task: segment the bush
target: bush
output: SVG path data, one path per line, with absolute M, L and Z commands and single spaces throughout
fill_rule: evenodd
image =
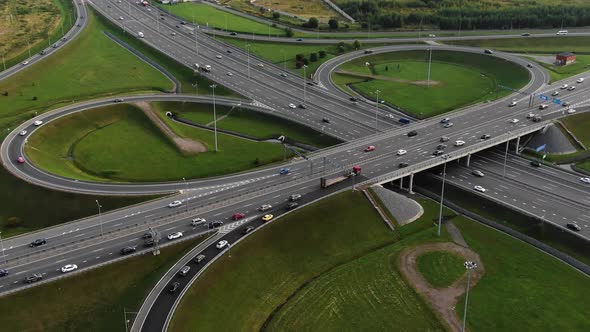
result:
M 305 55 L 300 53 L 301 54 L 296 54 L 295 58 L 297 62 L 298 61 L 302 61 L 305 57 Z
M 279 12 L 273 12 L 272 15 L 273 19 L 278 20 L 280 17 L 281 16 Z
M 319 58 L 325 58 L 326 56 L 326 51 L 324 50 L 320 50 L 319 53 Z
M 333 18 L 328 21 L 328 25 L 331 27 L 329 28 L 335 30 L 338 29 L 339 25 L 338 21 L 335 19 Z
M 306 28 L 310 28 L 313 29 L 318 27 L 319 25 L 319 21 L 317 18 L 313 17 L 311 17 L 308 21 L 308 22 L 302 24 L 302 26 Z
M 318 56 L 317 53 L 311 53 L 310 56 L 310 61 L 312 62 L 316 62 L 318 60 Z
M 21 219 L 17 217 L 9 217 L 6 221 L 6 222 L 5 226 L 8 228 L 13 228 L 20 227 L 22 223 Z
M 291 28 L 289 27 L 288 26 L 285 30 L 286 36 L 290 38 L 291 36 L 292 38 L 294 34 Z

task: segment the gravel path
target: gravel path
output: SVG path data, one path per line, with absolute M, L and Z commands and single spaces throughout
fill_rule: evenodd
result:
M 415 201 L 405 196 L 380 186 L 373 186 L 372 188 L 375 193 L 380 199 L 399 225 L 405 225 L 419 218 L 424 212 L 422 206 Z

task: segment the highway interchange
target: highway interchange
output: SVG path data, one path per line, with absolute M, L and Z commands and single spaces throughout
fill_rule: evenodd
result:
M 92 1 L 92 5 L 115 23 L 122 24 L 131 32 L 144 31 L 146 42 L 193 69 L 195 63 L 212 65 L 213 70 L 203 75 L 242 94 L 261 110 L 292 119 L 349 142 L 311 154 L 308 159 L 289 162 L 290 174 L 282 175 L 277 171 L 285 165 L 220 178 L 161 184 L 103 184 L 72 180 L 49 174 L 29 164 L 17 164 L 16 157 L 22 156 L 26 137 L 18 136 L 18 132 L 26 128 L 29 136 L 36 128 L 30 124 L 37 119 L 47 122 L 68 113 L 112 103 L 111 99 L 75 105 L 41 115 L 16 128 L 2 144 L 1 156 L 4 166 L 17 176 L 34 183 L 56 189 L 87 193 L 136 194 L 182 192 L 177 198 L 162 199 L 13 238 L 4 241 L 4 255 L 11 273 L 0 280 L 0 292 L 11 292 L 23 286 L 22 278 L 33 273 L 45 274 L 46 280 L 62 276 L 58 268 L 69 263 L 76 263 L 82 270 L 110 262 L 119 257 L 120 248 L 127 245 L 141 246 L 141 235 L 151 226 L 165 235 L 181 230 L 188 237 L 210 232 L 205 226 L 192 227 L 189 220 L 198 216 L 227 223 L 219 232 L 233 242 L 241 235 L 230 230 L 242 228 L 245 222 L 259 226 L 261 213 L 255 208 L 264 203 L 273 204 L 275 216 L 283 211 L 289 195 L 296 192 L 303 195 L 302 203 L 310 202 L 332 192 L 352 185 L 350 181 L 337 188 L 319 189 L 319 177 L 341 171 L 358 164 L 363 167 L 362 176 L 355 180 L 360 183 L 398 170 L 398 163 L 405 162 L 411 165 L 434 165 L 433 160 L 443 164 L 447 159 L 431 156 L 441 136 L 449 136 L 448 159 L 475 144 L 481 144 L 480 135 L 488 134 L 495 138 L 536 124 L 527 119 L 529 95 L 552 92 L 556 87 L 547 85 L 548 77 L 545 71 L 536 65 L 530 69 L 531 83 L 517 95 L 495 102 L 473 106 L 449 115 L 455 124 L 454 128 L 442 128 L 437 117 L 406 127 L 399 127 L 397 120 L 386 116 L 390 111 L 379 109 L 375 128 L 375 106 L 366 102 L 354 104 L 330 82 L 330 72 L 339 64 L 355 57 L 362 56 L 362 52 L 354 52 L 325 63 L 315 77 L 317 86 L 306 85 L 306 109 L 290 109 L 288 103 L 302 104 L 304 81 L 289 72 L 286 78 L 280 76 L 281 69 L 239 49 L 219 42 L 199 32 L 191 35 L 191 27 L 183 25 L 176 29 L 177 21 L 159 20 L 156 11 L 150 13 L 141 7 L 113 1 Z M 471 169 L 450 167 L 447 179 L 471 191 L 475 182 L 489 189 L 485 194 L 493 199 L 506 202 L 563 226 L 563 219 L 576 221 L 584 227 L 580 234 L 588 238 L 590 219 L 587 214 L 589 202 L 588 187 L 581 184 L 576 176 L 560 170 L 543 168 L 533 169 L 519 158 L 511 157 L 507 165 L 506 180 L 500 175 L 498 152 L 492 152 L 471 159 Z M 374 48 L 374 53 L 414 49 L 451 49 L 479 53 L 481 49 L 440 46 L 412 45 Z M 590 97 L 590 89 L 582 84 L 574 92 L 563 91 L 560 97 L 574 104 L 586 105 Z M 194 100 L 199 98 L 179 95 L 173 96 L 123 96 L 124 101 L 155 100 Z M 542 112 L 545 121 L 563 116 L 563 109 L 555 104 Z M 27 245 L 36 238 L 48 238 L 48 245 L 33 249 Z M 501 56 L 524 66 L 527 61 L 512 55 L 498 52 L 494 56 Z M 230 217 L 235 212 L 244 212 L 248 218 L 230 225 Z M 486 176 L 475 180 L 471 174 L 473 167 L 485 170 Z M 179 208 L 168 208 L 167 203 L 178 198 L 185 203 Z M 248 101 L 226 99 L 219 102 L 230 104 L 244 103 Z M 418 130 L 417 137 L 408 138 L 406 134 L 411 130 Z M 395 155 L 400 148 L 409 151 L 404 157 Z M 457 139 L 467 143 L 461 147 L 451 146 Z M 518 103 L 515 108 L 506 106 L 514 97 Z M 372 152 L 362 151 L 370 144 L 378 148 Z M 332 120 L 328 126 L 321 121 L 325 116 Z M 168 306 L 157 306 L 162 316 Z M 513 117 L 521 120 L 516 124 L 508 123 Z M 563 82 L 574 85 L 576 77 Z M 552 201 L 550 210 L 544 203 Z M 247 65 L 250 56 L 249 79 Z M 490 147 L 498 143 L 490 140 Z M 174 243 L 163 238 L 163 243 Z M 154 19 L 159 22 L 154 29 Z

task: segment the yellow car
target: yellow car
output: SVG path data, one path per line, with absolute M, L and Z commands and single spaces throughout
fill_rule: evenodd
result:
M 271 214 L 267 214 L 263 216 L 262 219 L 264 221 L 268 221 L 272 220 L 274 216 Z

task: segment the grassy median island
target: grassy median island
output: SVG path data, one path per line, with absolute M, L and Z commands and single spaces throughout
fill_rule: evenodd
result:
M 424 277 L 433 287 L 440 288 L 445 288 L 451 285 L 465 273 L 465 269 L 463 266 L 464 259 L 451 253 L 443 251 L 431 251 L 433 252 L 428 252 L 418 257 L 418 268 Z
M 341 65 L 334 74 L 335 83 L 345 89 L 351 88 L 372 99 L 376 98 L 376 90 L 380 90 L 379 99 L 400 107 L 420 119 L 443 113 L 482 101 L 491 100 L 507 95 L 512 91 L 497 88 L 498 84 L 518 89 L 527 84 L 530 75 L 525 68 L 502 59 L 481 54 L 447 51 L 432 51 L 431 82 L 427 84 L 429 51 L 424 51 L 405 51 L 371 55 L 356 59 Z
M 156 256 L 149 254 L 130 258 L 123 261 L 89 271 L 84 273 L 0 298 L 0 321 L 3 331 L 125 331 L 124 312 L 136 312 L 153 286 L 170 267 L 187 252 L 204 239 L 198 238 L 180 243 L 161 249 L 160 255 Z M 134 316 L 128 313 L 127 319 L 133 320 Z

